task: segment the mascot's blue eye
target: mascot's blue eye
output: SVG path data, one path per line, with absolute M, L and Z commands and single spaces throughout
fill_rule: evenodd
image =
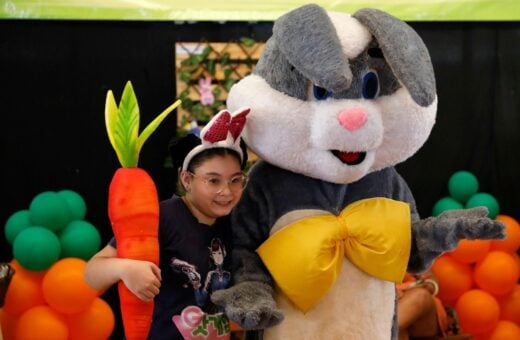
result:
M 313 85 L 313 91 L 314 97 L 318 100 L 324 100 L 332 96 L 332 92 L 325 89 L 316 85 Z
M 376 73 L 372 71 L 368 71 L 363 77 L 362 84 L 362 94 L 363 98 L 368 99 L 372 99 L 376 97 L 379 91 L 379 81 L 378 77 Z

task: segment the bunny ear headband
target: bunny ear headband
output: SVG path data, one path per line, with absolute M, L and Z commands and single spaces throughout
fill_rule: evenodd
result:
M 249 108 L 243 108 L 234 112 L 233 115 L 227 110 L 223 110 L 216 114 L 201 131 L 201 144 L 192 149 L 187 155 L 183 161 L 182 170 L 187 170 L 189 164 L 193 157 L 206 149 L 217 148 L 227 148 L 233 150 L 239 154 L 241 161 L 243 161 L 244 157 L 243 152 L 240 146 L 240 137 L 246 122 L 246 117 L 250 110 Z

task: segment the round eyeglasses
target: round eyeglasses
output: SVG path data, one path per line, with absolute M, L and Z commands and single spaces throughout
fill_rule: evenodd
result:
M 227 184 L 227 186 L 231 192 L 235 193 L 243 190 L 247 183 L 248 179 L 247 175 L 242 173 L 234 176 L 229 179 L 225 179 L 221 177 L 217 176 L 203 176 L 197 175 L 193 172 L 189 172 L 192 177 L 200 179 L 211 192 L 215 194 L 220 194 L 225 188 Z

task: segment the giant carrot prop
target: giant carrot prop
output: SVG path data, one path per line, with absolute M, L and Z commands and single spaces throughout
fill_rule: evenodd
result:
M 118 108 L 111 90 L 107 92 L 105 111 L 105 121 L 109 139 L 116 153 L 122 167 L 117 169 L 110 184 L 108 196 L 108 211 L 116 241 L 118 257 L 149 261 L 158 264 L 159 260 L 158 225 L 159 221 L 159 204 L 157 191 L 154 182 L 145 170 L 137 167 L 138 163 L 139 153 L 144 143 L 167 115 L 181 103 L 179 99 L 159 115 L 139 134 L 139 110 L 137 100 L 131 83 L 127 81 Z M 126 339 L 131 340 L 146 340 L 150 328 L 154 306 L 153 301 L 144 302 L 129 291 L 122 281 L 118 285 L 121 310 Z

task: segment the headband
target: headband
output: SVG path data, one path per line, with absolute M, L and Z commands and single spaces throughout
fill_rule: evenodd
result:
M 227 110 L 223 110 L 216 114 L 201 131 L 201 144 L 192 149 L 186 156 L 183 162 L 182 171 L 187 170 L 189 164 L 194 156 L 205 150 L 213 148 L 225 148 L 233 150 L 238 153 L 242 163 L 244 156 L 240 144 L 240 137 L 246 122 L 246 117 L 250 110 L 249 108 L 241 108 L 232 114 Z

